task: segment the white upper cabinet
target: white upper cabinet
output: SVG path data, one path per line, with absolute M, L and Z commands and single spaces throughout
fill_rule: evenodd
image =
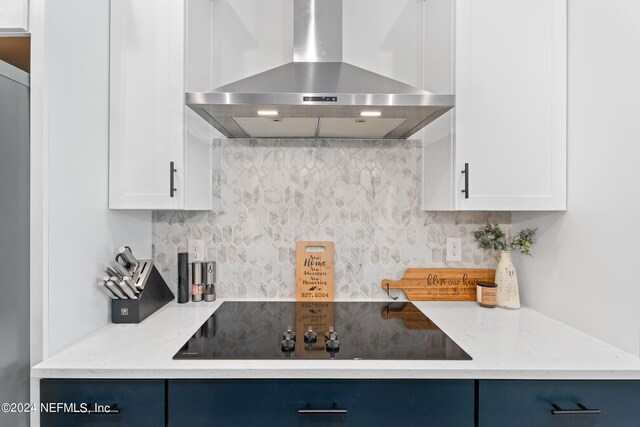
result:
M 7 32 L 28 32 L 28 8 L 29 4 L 28 0 L 0 0 L 0 33 Z
M 426 63 L 444 59 L 449 55 L 454 72 L 446 73 L 446 64 L 426 71 L 427 79 L 434 86 L 453 89 L 456 95 L 456 107 L 425 132 L 423 209 L 428 210 L 506 210 L 511 211 L 566 210 L 566 173 L 567 5 L 565 0 L 457 0 L 455 9 L 439 0 L 427 0 L 427 6 L 439 16 L 439 25 L 426 28 Z
M 110 125 L 109 206 L 113 209 L 174 209 L 209 210 L 212 206 L 211 173 L 211 127 L 185 106 L 184 97 L 187 90 L 211 90 L 211 0 L 111 0 L 110 65 Z

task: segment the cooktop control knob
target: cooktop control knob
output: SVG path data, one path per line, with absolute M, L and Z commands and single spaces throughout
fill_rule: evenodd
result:
M 336 353 L 339 351 L 340 342 L 336 339 L 330 339 L 325 341 L 325 347 L 327 352 Z
M 307 332 L 304 333 L 304 342 L 307 343 L 313 343 L 317 342 L 317 333 L 313 331 L 311 326 L 310 326 Z
M 295 351 L 295 341 L 291 339 L 283 339 L 281 343 L 281 350 L 286 353 L 292 352 Z
M 336 340 L 338 339 L 338 335 L 336 331 L 335 332 L 333 326 L 331 326 L 329 330 L 325 334 L 325 340 Z
M 295 332 L 292 331 L 292 327 L 290 325 L 285 332 L 283 334 L 283 340 L 287 340 L 287 339 L 295 341 L 296 340 L 296 336 Z

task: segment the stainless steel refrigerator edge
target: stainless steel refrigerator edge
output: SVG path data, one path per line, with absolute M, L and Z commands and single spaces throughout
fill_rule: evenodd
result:
M 0 403 L 9 402 L 29 402 L 30 355 L 29 350 L 29 178 L 30 141 L 29 136 L 29 74 L 0 60 L 0 279 L 0 340 L 2 347 L 0 354 Z M 29 414 L 0 413 L 0 425 L 25 426 L 29 425 Z

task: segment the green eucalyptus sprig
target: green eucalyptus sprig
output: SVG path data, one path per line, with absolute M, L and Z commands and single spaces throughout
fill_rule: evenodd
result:
M 511 245 L 512 250 L 519 250 L 521 254 L 527 255 L 531 255 L 530 250 L 534 243 L 534 238 L 538 228 L 534 229 L 526 228 L 528 229 L 521 230 L 513 239 Z
M 530 250 L 534 243 L 534 239 L 537 229 L 532 229 L 528 228 L 521 231 L 513 237 L 510 244 L 503 230 L 496 224 L 488 223 L 481 228 L 473 232 L 474 238 L 477 243 L 479 248 L 506 251 L 518 250 L 521 254 L 530 255 Z

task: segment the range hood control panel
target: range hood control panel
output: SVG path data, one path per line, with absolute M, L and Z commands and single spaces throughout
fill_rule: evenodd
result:
M 337 102 L 337 97 L 335 96 L 303 96 L 303 102 Z

